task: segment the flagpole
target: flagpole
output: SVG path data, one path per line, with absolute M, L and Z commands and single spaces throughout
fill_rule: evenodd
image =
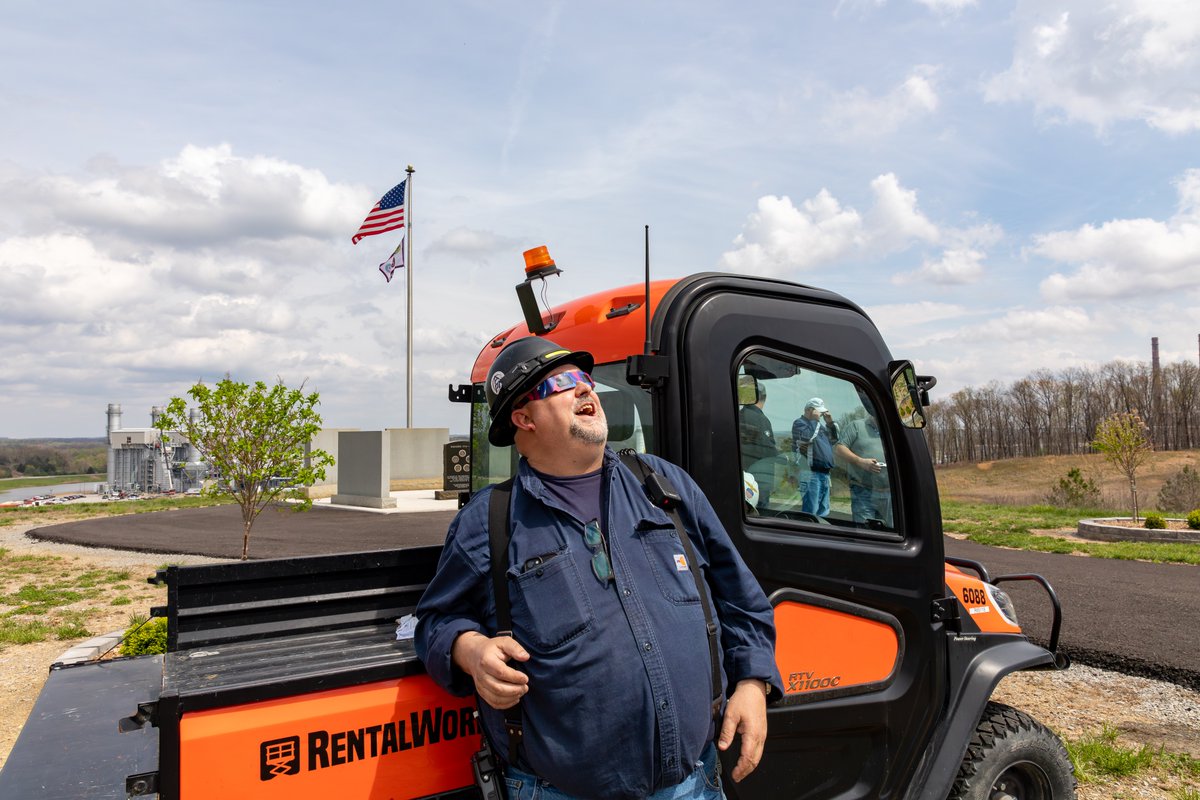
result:
M 407 227 L 406 281 L 407 289 L 406 337 L 407 343 L 406 366 L 406 428 L 413 428 L 413 299 L 413 277 L 412 246 L 413 236 L 412 209 L 414 168 L 410 163 L 406 168 L 407 178 L 405 223 Z

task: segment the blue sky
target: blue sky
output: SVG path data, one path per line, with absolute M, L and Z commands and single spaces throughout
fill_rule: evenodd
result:
M 520 318 L 512 287 L 521 277 L 523 249 L 546 243 L 565 273 L 551 283 L 551 301 L 641 280 L 643 224 L 651 225 L 653 268 L 659 278 L 716 269 L 780 277 L 839 291 L 868 309 L 897 355 L 940 377 L 939 393 L 1046 369 L 1146 358 L 1157 335 L 1165 361 L 1196 359 L 1200 315 L 1200 5 L 1182 0 L 994 2 L 963 0 L 850 0 L 826 3 L 314 3 L 10 2 L 0 12 L 0 302 L 0 437 L 103 435 L 106 404 L 122 403 L 126 425 L 148 425 L 150 410 L 199 380 L 281 378 L 320 391 L 327 426 L 370 428 L 403 426 L 405 418 L 405 277 L 386 284 L 376 269 L 400 240 L 394 233 L 349 243 L 365 212 L 414 165 L 414 424 L 466 429 L 466 410 L 446 403 L 446 384 L 464 382 L 481 343 Z

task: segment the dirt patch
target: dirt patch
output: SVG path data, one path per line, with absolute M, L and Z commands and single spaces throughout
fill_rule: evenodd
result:
M 146 579 L 166 563 L 202 563 L 216 560 L 189 556 L 167 556 L 55 544 L 28 539 L 24 534 L 34 524 L 0 529 L 0 547 L 6 551 L 0 562 L 0 613 L 16 612 L 1 619 L 31 626 L 46 625 L 46 640 L 25 644 L 0 643 L 0 767 L 5 762 L 47 676 L 49 666 L 74 645 L 93 637 L 124 629 L 133 615 L 147 616 L 151 606 L 166 604 L 166 589 L 148 584 Z M 59 632 L 75 634 L 67 638 L 59 638 Z

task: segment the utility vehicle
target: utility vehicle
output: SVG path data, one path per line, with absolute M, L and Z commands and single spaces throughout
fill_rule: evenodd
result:
M 937 486 L 922 431 L 930 379 L 893 356 L 862 309 L 835 293 L 775 280 L 707 273 L 593 294 L 541 312 L 532 285 L 559 271 L 546 254 L 531 254 L 519 293 L 526 319 L 485 343 L 465 384 L 450 389 L 451 400 L 471 404 L 472 491 L 505 479 L 515 470 L 515 452 L 488 445 L 484 379 L 501 347 L 523 336 L 545 335 L 566 348 L 591 350 L 612 446 L 655 453 L 686 468 L 697 480 L 774 605 L 785 697 L 769 709 L 769 739 L 761 764 L 743 783 L 725 785 L 730 800 L 901 798 L 992 800 L 1067 800 L 1074 797 L 1074 778 L 1063 745 L 1050 731 L 1020 711 L 989 701 L 998 681 L 1015 670 L 1067 668 L 1068 660 L 1056 650 L 1061 614 L 1052 588 L 1037 575 L 990 576 L 983 564 L 945 558 Z M 474 799 L 470 757 L 480 744 L 471 700 L 447 696 L 430 681 L 395 622 L 412 611 L 437 562 L 437 547 L 165 569 L 155 578 L 168 584 L 168 653 L 75 666 L 56 665 L 0 779 L 2 797 L 317 798 Z M 830 510 L 825 516 L 805 510 L 800 496 L 812 467 L 791 445 L 791 425 L 811 398 L 823 400 L 848 446 L 830 472 Z M 1047 647 L 1029 641 L 1001 584 L 1021 580 L 1041 584 L 1054 614 Z M 775 431 L 773 452 L 744 448 L 739 415 L 765 395 L 762 407 Z

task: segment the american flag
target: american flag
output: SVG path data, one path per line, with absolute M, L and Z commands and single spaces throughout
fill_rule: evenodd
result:
M 369 213 L 356 233 L 352 238 L 352 243 L 356 244 L 363 238 L 405 227 L 405 193 L 407 178 L 386 193 Z
M 388 260 L 379 265 L 379 269 L 389 284 L 395 270 L 404 267 L 404 239 L 402 239 L 400 244 L 391 255 Z

